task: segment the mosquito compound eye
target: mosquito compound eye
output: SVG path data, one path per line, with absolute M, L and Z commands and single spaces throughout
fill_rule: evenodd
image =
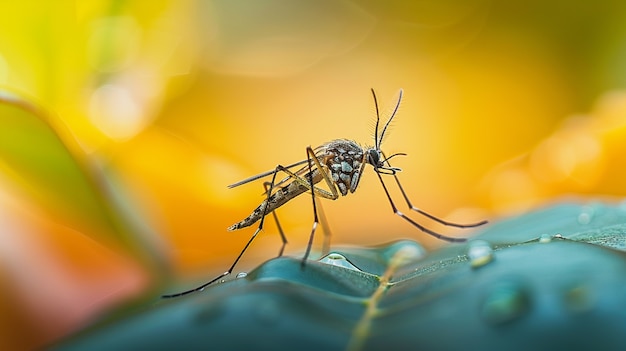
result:
M 380 158 L 380 153 L 376 150 L 372 150 L 374 149 L 370 150 L 369 151 L 369 163 L 375 166 L 379 166 Z

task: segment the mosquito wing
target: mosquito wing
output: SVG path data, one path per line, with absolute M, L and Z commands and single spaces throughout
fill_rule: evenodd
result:
M 263 178 L 274 174 L 278 170 L 274 169 L 274 170 L 267 171 L 253 176 L 240 181 L 230 185 L 228 185 L 228 188 L 232 188 Z M 283 167 L 288 169 L 308 163 L 308 159 L 304 160 L 294 163 Z M 308 165 L 295 172 L 297 174 L 302 173 L 303 170 L 308 169 Z M 274 185 L 275 186 L 279 184 L 284 182 L 286 179 Z

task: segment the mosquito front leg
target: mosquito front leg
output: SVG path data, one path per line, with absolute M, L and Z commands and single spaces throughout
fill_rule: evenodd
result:
M 393 173 L 394 178 L 397 185 L 402 195 L 408 206 L 411 210 L 416 212 L 439 223 L 444 225 L 449 226 L 460 228 L 468 228 L 477 227 L 488 223 L 488 221 L 484 220 L 476 223 L 462 224 L 446 221 L 433 215 L 426 212 L 414 206 L 410 200 L 399 180 L 397 174 Z M 387 165 L 392 168 L 389 162 L 390 161 L 386 161 Z M 383 157 L 387 158 L 386 157 L 383 153 Z
M 465 238 L 458 238 L 446 236 L 442 234 L 433 231 L 419 224 L 398 210 L 390 195 L 388 190 L 379 172 L 375 172 L 377 175 L 382 185 L 391 206 L 394 213 L 410 223 L 415 227 L 424 232 L 439 239 L 444 240 L 450 242 L 464 242 L 468 240 Z
M 478 227 L 489 222 L 485 220 L 479 222 L 467 224 L 462 224 L 446 221 L 433 215 L 426 212 L 414 206 L 409 199 L 405 191 L 401 185 L 398 176 L 395 174 L 393 174 L 397 185 L 401 192 L 407 204 L 410 209 L 433 220 L 444 225 L 449 226 L 460 228 L 467 228 Z

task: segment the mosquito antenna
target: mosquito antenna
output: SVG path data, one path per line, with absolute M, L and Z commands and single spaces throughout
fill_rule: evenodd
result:
M 378 133 L 380 117 L 379 111 L 379 107 L 377 102 L 377 98 L 375 92 L 373 88 L 371 88 L 371 90 L 373 97 L 375 106 L 376 114 L 376 122 L 374 132 L 375 145 L 378 149 L 379 142 L 378 141 Z
M 402 98 L 403 94 L 403 90 L 401 89 L 400 88 L 398 100 L 390 117 L 386 123 L 385 124 L 381 133 L 380 140 L 376 140 L 376 148 L 380 150 L 380 147 L 382 143 L 383 139 L 388 127 L 395 116 L 399 108 Z

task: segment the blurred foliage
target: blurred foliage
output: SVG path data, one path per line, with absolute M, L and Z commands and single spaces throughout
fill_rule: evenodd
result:
M 92 327 L 56 348 L 60 350 L 162 349 L 279 350 L 378 350 L 382 349 L 453 350 L 481 349 L 492 350 L 586 350 L 596 348 L 604 350 L 622 350 L 626 345 L 626 311 L 619 307 L 626 301 L 623 292 L 626 287 L 626 207 L 624 203 L 616 206 L 594 203 L 586 205 L 559 205 L 510 219 L 488 229 L 467 244 L 452 246 L 426 254 L 420 246 L 410 241 L 401 241 L 371 249 L 357 248 L 336 251 L 317 262 L 311 261 L 304 267 L 295 258 L 278 258 L 267 262 L 247 274 L 185 297 L 167 300 L 125 318 L 113 319 Z
M 484 178 L 482 186 L 486 195 L 483 199 L 483 204 L 505 211 L 519 211 L 527 209 L 562 194 L 603 194 L 622 197 L 626 195 L 626 170 L 622 166 L 626 151 L 626 92 L 611 92 L 601 97 L 589 114 L 573 116 L 563 121 L 560 127 L 538 143 L 531 150 L 496 167 Z
M 5 176 L 17 183 L 17 188 L 27 193 L 21 195 L 32 200 L 34 204 L 47 209 L 53 217 L 62 222 L 75 224 L 79 231 L 88 233 L 104 243 L 123 246 L 137 259 L 154 260 L 163 255 L 155 251 L 145 255 L 140 253 L 155 245 L 148 242 L 135 242 L 142 238 L 138 232 L 129 232 L 120 227 L 120 219 L 114 217 L 125 214 L 117 208 L 113 208 L 116 198 L 112 197 L 114 190 L 109 188 L 108 182 L 114 179 L 110 174 L 108 178 L 102 177 L 103 171 L 94 168 L 98 165 L 87 163 L 81 154 L 75 155 L 77 149 L 73 139 L 67 138 L 63 139 L 61 135 L 68 135 L 60 124 L 53 128 L 49 117 L 35 106 L 15 96 L 5 95 L 0 98 L 0 124 L 4 127 L 0 133 L 0 152 L 2 159 L 0 166 Z
M 162 280 L 224 271 L 249 237 L 250 231 L 227 233 L 224 229 L 247 215 L 260 202 L 261 184 L 229 190 L 226 185 L 260 172 L 305 158 L 305 147 L 344 137 L 370 144 L 374 109 L 368 89 L 375 87 L 384 106 L 401 87 L 406 93 L 394 128 L 382 147 L 388 153 L 405 152 L 409 155 L 393 164 L 404 169 L 400 176 L 414 203 L 428 211 L 457 222 L 496 217 L 527 210 L 563 195 L 623 196 L 626 119 L 626 3 L 614 0 L 571 2 L 557 1 L 348 1 L 226 0 L 86 1 L 54 1 L 0 2 L 0 119 L 3 129 L 0 142 L 0 274 L 6 313 L 0 319 L 0 348 L 34 348 L 77 329 L 98 312 L 123 299 L 159 286 Z M 336 243 L 367 245 L 404 237 L 420 240 L 428 248 L 439 244 L 393 217 L 375 176 L 367 170 L 356 194 L 323 205 Z M 305 246 L 311 218 L 309 202 L 298 198 L 279 212 L 293 252 Z M 274 255 L 280 242 L 274 226 L 269 224 L 241 262 L 242 269 Z M 432 228 L 453 235 L 464 235 L 432 224 Z

